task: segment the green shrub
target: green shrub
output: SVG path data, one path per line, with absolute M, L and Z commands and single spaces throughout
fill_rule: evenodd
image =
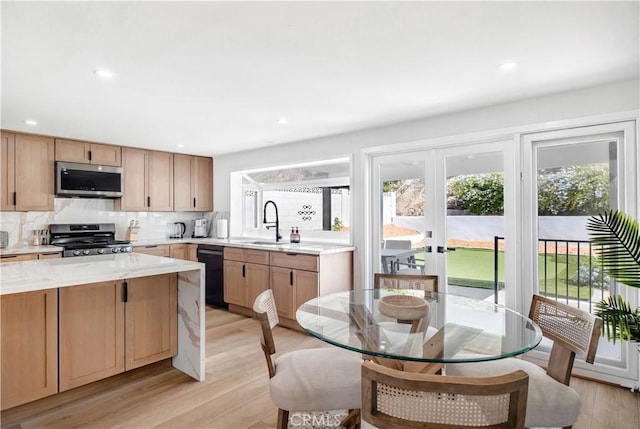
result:
M 578 215 L 592 215 L 609 210 L 609 170 L 607 164 L 591 164 L 543 170 L 538 172 L 538 214 L 542 216 L 552 216 L 561 215 L 565 216 Z
M 447 186 L 447 197 L 450 204 L 453 203 L 456 207 L 467 211 L 472 214 L 479 215 L 502 215 L 504 211 L 504 179 L 502 173 L 485 173 L 487 174 L 469 175 L 463 175 L 454 177 L 449 180 Z

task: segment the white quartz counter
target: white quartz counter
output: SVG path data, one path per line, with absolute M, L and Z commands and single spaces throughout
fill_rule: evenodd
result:
M 155 275 L 204 269 L 203 263 L 161 257 L 135 253 L 125 254 L 102 255 L 3 263 L 0 267 L 0 295 L 71 286 L 112 280 L 143 277 Z
M 354 246 L 315 242 L 290 243 L 286 242 L 264 244 L 270 241 L 269 240 L 254 238 L 232 238 L 226 239 L 204 238 L 194 238 L 172 239 L 157 239 L 132 242 L 132 246 L 143 246 L 173 244 L 187 243 L 194 244 L 205 244 L 265 250 L 311 254 L 315 255 L 337 253 L 356 250 Z
M 61 252 L 63 251 L 62 247 L 58 246 L 44 245 L 38 246 L 14 246 L 5 248 L 0 250 L 0 255 L 12 255 L 27 254 L 40 253 Z

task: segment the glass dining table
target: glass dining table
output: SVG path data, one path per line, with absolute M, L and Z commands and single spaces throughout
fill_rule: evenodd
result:
M 417 363 L 424 364 L 415 371 L 428 372 L 438 371 L 446 364 L 495 360 L 519 355 L 536 347 L 543 337 L 539 327 L 527 317 L 507 308 L 493 303 L 450 294 L 404 289 L 364 289 L 321 296 L 308 301 L 298 308 L 296 315 L 297 323 L 310 334 L 325 342 L 387 362 Z M 428 314 L 417 322 L 390 317 L 387 311 L 380 312 L 380 299 L 390 295 L 407 295 L 422 298 L 428 303 Z

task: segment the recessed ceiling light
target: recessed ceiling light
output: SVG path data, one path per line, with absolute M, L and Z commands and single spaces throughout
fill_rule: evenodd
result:
M 38 124 L 37 121 L 33 120 L 24 120 L 24 123 L 29 126 L 36 126 Z
M 180 148 L 184 148 L 185 145 L 183 144 L 177 144 L 177 147 Z
M 278 124 L 283 125 L 285 125 L 289 123 L 288 119 L 286 117 L 282 117 L 278 119 Z
M 98 77 L 107 80 L 111 80 L 115 78 L 115 74 L 111 71 L 106 69 L 97 69 L 92 72 Z
M 518 67 L 518 63 L 513 61 L 507 61 L 509 62 L 505 62 L 499 65 L 498 69 L 505 71 L 509 71 L 514 70 Z

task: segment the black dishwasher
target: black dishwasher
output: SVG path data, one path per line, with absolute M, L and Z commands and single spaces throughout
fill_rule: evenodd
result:
M 228 306 L 224 301 L 224 276 L 223 272 L 224 258 L 224 247 L 220 246 L 206 245 L 200 244 L 197 251 L 198 261 L 205 264 L 205 303 L 224 308 L 228 308 Z

